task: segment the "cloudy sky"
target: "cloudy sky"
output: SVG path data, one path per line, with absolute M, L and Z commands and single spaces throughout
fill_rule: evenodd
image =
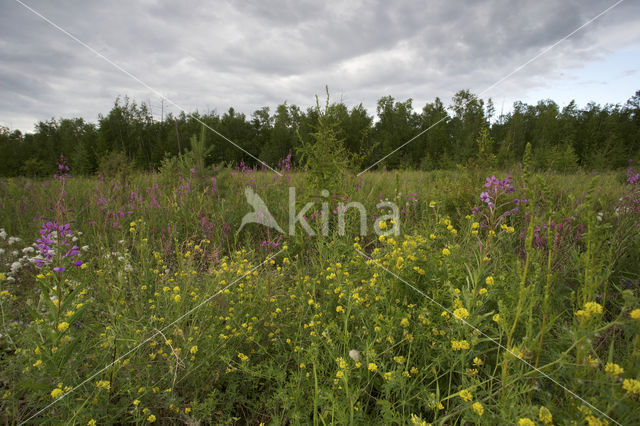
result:
M 600 103 L 623 103 L 640 89 L 640 1 L 624 1 L 496 86 L 492 85 L 611 6 L 618 0 L 489 0 L 404 2 L 259 0 L 231 2 L 151 1 L 20 0 L 49 20 L 50 24 L 16 0 L 0 0 L 0 125 L 31 132 L 35 122 L 53 117 L 82 117 L 94 122 L 99 114 L 108 112 L 118 94 L 151 104 L 153 114 L 160 119 L 163 95 L 188 112 L 225 111 L 231 106 L 247 114 L 263 106 L 275 106 L 284 101 L 306 107 L 328 86 L 333 97 L 353 106 L 362 103 L 374 114 L 376 99 L 389 94 L 400 100 L 411 97 L 417 110 L 438 96 L 448 104 L 452 94 L 464 87 L 494 101 L 497 112 L 508 111 L 515 99 L 530 103 L 549 98 L 564 106 L 573 98 L 582 106 L 591 100 Z M 110 63 L 51 24 L 57 25 L 107 58 Z M 180 110 L 164 101 L 165 113 Z

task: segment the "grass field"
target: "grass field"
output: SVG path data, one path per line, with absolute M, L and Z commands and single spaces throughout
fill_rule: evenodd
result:
M 0 407 L 3 423 L 88 424 L 470 424 L 640 424 L 640 186 L 623 171 L 566 175 L 487 170 L 371 172 L 346 178 L 326 197 L 299 172 L 286 172 L 282 177 L 267 171 L 218 169 L 209 173 L 162 173 L 109 177 L 32 180 L 19 178 L 0 181 L 0 303 L 2 314 L 0 337 Z M 244 193 L 247 186 L 262 198 L 285 234 L 253 222 L 238 232 L 243 216 L 251 210 Z M 317 235 L 309 236 L 300 225 L 293 236 L 289 229 L 289 187 L 296 188 L 296 213 L 308 202 L 314 203 L 305 216 Z M 368 214 L 366 235 L 360 235 L 357 210 L 347 211 L 345 235 L 338 235 L 338 203 L 361 202 Z M 383 220 L 388 210 L 377 206 L 382 199 L 398 205 L 399 217 Z M 321 232 L 323 202 L 328 209 L 328 235 Z

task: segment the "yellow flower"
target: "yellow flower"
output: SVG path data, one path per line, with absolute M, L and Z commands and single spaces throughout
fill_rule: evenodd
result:
M 429 206 L 431 208 L 435 208 L 437 204 L 436 201 L 430 201 Z
M 635 319 L 640 319 L 640 309 L 634 309 L 630 314 L 630 318 Z
M 473 222 L 471 226 L 472 229 L 478 229 L 480 225 L 479 224 L 478 222 Z
M 405 328 L 409 326 L 409 320 L 407 318 L 404 318 L 400 321 L 400 325 Z
M 371 371 L 377 371 L 378 368 L 376 364 L 374 363 L 369 363 L 368 366 L 368 370 Z
M 249 357 L 242 353 L 238 353 L 237 357 L 243 362 L 247 361 L 249 358 Z
M 640 381 L 633 379 L 624 379 L 623 384 L 622 386 L 624 390 L 630 393 L 636 394 L 640 394 Z
M 340 305 L 339 304 L 336 308 L 336 312 L 339 313 L 343 313 L 345 312 L 344 308 Z
M 613 363 L 607 363 L 605 367 L 605 372 L 615 377 L 623 373 L 624 369 L 617 364 Z
M 495 281 L 493 277 L 492 276 L 488 276 L 485 280 L 486 285 L 494 285 L 495 283 Z
M 106 380 L 100 380 L 95 383 L 96 387 L 105 389 L 106 390 L 110 390 L 110 382 Z
M 443 248 L 442 253 L 445 256 L 449 256 L 450 254 L 450 250 L 447 248 Z
M 452 350 L 456 351 L 459 350 L 466 350 L 470 348 L 470 347 L 469 343 L 465 340 L 457 341 L 459 340 L 452 340 L 451 342 Z
M 57 327 L 58 331 L 63 332 L 67 330 L 69 326 L 69 323 L 67 322 L 60 322 Z
M 482 366 L 484 364 L 482 360 L 480 358 L 476 357 L 474 357 L 473 362 L 474 365 L 477 366 Z
M 93 419 L 92 419 L 88 421 L 87 425 L 90 426 L 94 426 L 96 425 L 96 421 Z
M 473 399 L 473 395 L 472 394 L 468 389 L 465 389 L 459 392 L 459 397 L 463 400 L 467 402 L 471 401 Z
M 493 314 L 492 320 L 497 323 L 500 321 L 500 316 L 499 314 L 495 314 L 494 316 Z
M 469 317 L 469 313 L 465 308 L 461 307 L 462 308 L 455 309 L 453 312 L 453 314 L 456 318 L 461 319 L 465 319 Z
M 195 355 L 198 351 L 198 346 L 195 345 L 190 348 L 190 353 Z
M 133 405 L 136 406 L 138 406 L 140 404 L 140 400 L 136 399 L 133 401 Z
M 542 423 L 547 424 L 553 424 L 552 420 L 553 420 L 551 412 L 545 407 L 541 406 L 539 410 L 539 419 Z
M 379 228 L 382 230 L 387 229 L 387 223 L 384 221 L 380 221 L 379 224 Z
M 535 422 L 528 418 L 520 418 L 518 421 L 518 426 L 535 426 Z
M 53 399 L 56 399 L 63 395 L 63 390 L 59 387 L 54 389 L 53 389 L 50 394 Z
M 156 416 L 152 414 L 148 416 L 147 421 L 150 423 L 152 423 L 156 421 Z
M 480 416 L 482 416 L 484 413 L 484 409 L 483 405 L 479 402 L 474 402 L 472 405 L 472 409 Z
M 38 359 L 33 365 L 33 367 L 40 368 L 42 365 L 42 360 Z
M 179 303 L 181 301 L 181 297 L 180 294 L 177 294 L 173 296 L 173 299 L 175 303 Z
M 191 408 L 189 407 L 185 407 L 184 412 L 187 414 L 191 412 Z

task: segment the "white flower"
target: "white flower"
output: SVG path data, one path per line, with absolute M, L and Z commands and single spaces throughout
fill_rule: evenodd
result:
M 10 237 L 8 241 L 8 245 L 13 245 L 13 244 L 21 241 L 21 239 L 17 237 Z
M 4 241 L 6 239 L 7 235 L 6 230 L 5 232 L 4 228 L 0 228 L 0 239 L 1 237 Z
M 32 247 L 26 247 L 22 249 L 22 253 L 25 254 L 32 253 L 36 250 Z
M 13 250 L 15 251 L 12 251 L 12 256 L 17 257 L 19 253 L 17 250 Z
M 1 248 L 0 249 L 0 255 L 4 254 L 4 252 L 5 250 Z
M 13 262 L 10 268 L 11 269 L 11 273 L 13 274 L 17 273 L 22 266 L 23 265 L 19 262 Z
M 86 245 L 81 248 L 83 252 L 84 250 L 85 252 L 89 250 L 89 246 L 87 245 Z
M 358 362 L 359 360 L 360 362 L 362 358 L 360 352 L 354 349 L 353 349 L 349 351 L 349 356 L 352 360 Z

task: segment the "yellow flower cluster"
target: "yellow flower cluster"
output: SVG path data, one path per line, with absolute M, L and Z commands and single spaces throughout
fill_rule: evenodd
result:
M 453 313 L 454 316 L 459 319 L 465 319 L 469 317 L 469 313 L 466 308 L 461 307 L 454 310 Z
M 459 340 L 461 341 L 456 340 L 452 340 L 451 343 L 452 350 L 456 351 L 461 350 L 466 350 L 470 348 L 470 347 L 469 343 L 465 340 Z
M 630 312 L 630 318 L 635 319 L 640 319 L 640 309 L 634 309 L 634 310 Z
M 624 369 L 617 364 L 613 363 L 607 363 L 605 367 L 605 372 L 615 377 L 623 373 Z
M 480 417 L 481 416 L 484 414 L 484 409 L 483 405 L 479 402 L 474 402 L 472 405 L 472 407 L 473 411 L 477 413 Z
M 632 394 L 640 395 L 640 381 L 633 379 L 624 379 L 622 386 L 623 389 L 629 393 L 634 393 Z
M 471 401 L 473 399 L 473 395 L 472 394 L 468 389 L 465 389 L 459 392 L 459 397 L 463 400 L 467 402 Z
M 575 315 L 581 320 L 590 320 L 593 316 L 602 314 L 603 310 L 602 306 L 595 302 L 587 302 L 582 309 L 577 311 Z
M 541 406 L 539 410 L 539 420 L 544 424 L 552 424 L 553 422 L 553 418 L 552 413 L 546 408 L 547 407 Z

